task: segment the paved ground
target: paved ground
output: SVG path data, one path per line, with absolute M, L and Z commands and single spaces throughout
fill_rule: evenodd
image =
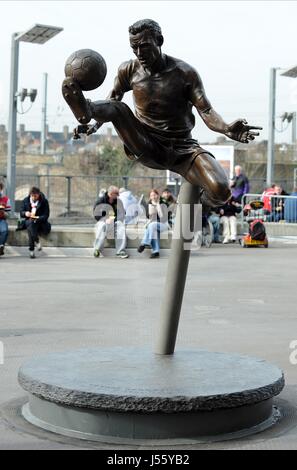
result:
M 115 448 L 104 444 L 86 443 L 56 436 L 36 429 L 25 423 L 19 415 L 19 407 L 26 395 L 17 382 L 17 371 L 25 359 L 45 353 L 86 347 L 107 346 L 153 346 L 167 262 L 167 254 L 158 260 L 151 260 L 134 252 L 130 259 L 119 260 L 109 256 L 103 259 L 92 259 L 90 250 L 71 251 L 74 257 L 65 257 L 65 252 L 49 249 L 40 259 L 28 260 L 26 251 L 9 250 L 11 255 L 0 259 L 1 278 L 0 339 L 4 344 L 5 362 L 0 367 L 0 448 L 20 449 Z M 237 245 L 215 245 L 208 249 L 202 249 L 192 255 L 178 338 L 177 348 L 202 348 L 214 351 L 235 352 L 261 357 L 284 369 L 287 386 L 277 402 L 283 408 L 284 418 L 276 427 L 254 437 L 221 443 L 185 445 L 184 448 L 262 448 L 297 449 L 297 365 L 290 364 L 290 343 L 297 338 L 297 308 L 296 275 L 297 245 L 292 241 L 272 242 L 269 249 L 243 249 Z M 120 448 L 138 449 L 136 445 Z

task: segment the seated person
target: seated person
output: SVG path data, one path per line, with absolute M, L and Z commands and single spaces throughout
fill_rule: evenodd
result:
M 119 199 L 122 201 L 125 213 L 125 224 L 136 224 L 138 221 L 140 216 L 144 214 L 144 210 L 139 203 L 138 199 L 133 195 L 131 191 L 125 188 L 120 188 L 119 191 Z
M 160 203 L 166 205 L 168 209 L 167 213 L 168 215 L 168 222 L 170 229 L 173 226 L 176 213 L 176 200 L 172 193 L 170 189 L 166 188 L 162 191 L 162 193 L 160 199 Z
M 226 244 L 230 242 L 235 242 L 237 235 L 237 223 L 236 214 L 240 213 L 242 209 L 240 204 L 236 202 L 232 195 L 225 205 L 221 206 L 219 209 L 220 217 L 221 215 L 220 221 L 223 225 L 223 243 Z
M 170 228 L 168 221 L 168 212 L 169 202 L 167 207 L 165 200 L 161 200 L 158 190 L 154 189 L 150 191 L 150 198 L 148 204 L 148 211 L 147 216 L 149 220 L 146 226 L 144 235 L 138 250 L 139 253 L 142 253 L 146 247 L 150 247 L 152 251 L 150 258 L 159 258 L 160 246 L 160 233 Z
M 220 234 L 220 217 L 219 210 L 216 208 L 211 208 L 209 213 L 208 214 L 208 218 L 207 220 L 212 224 L 213 228 L 213 237 L 212 241 L 215 243 L 221 243 Z
M 8 236 L 8 230 L 7 217 L 8 213 L 11 209 L 9 198 L 5 195 L 4 190 L 4 185 L 1 181 L 0 184 L 0 256 L 4 255 L 4 249 Z
M 276 184 L 274 188 L 275 192 L 272 198 L 271 199 L 271 213 L 267 216 L 266 220 L 270 222 L 279 222 L 279 221 L 284 219 L 284 214 L 285 198 L 280 197 L 282 196 L 286 196 L 289 194 L 284 191 L 282 187 Z
M 271 203 L 271 196 L 275 195 L 275 190 L 276 184 L 272 184 L 272 186 L 265 189 L 262 194 L 261 198 L 264 204 L 263 210 L 264 209 L 266 215 L 270 215 L 272 210 Z
M 36 187 L 32 187 L 28 196 L 23 200 L 20 213 L 21 218 L 25 218 L 25 228 L 27 229 L 29 242 L 29 251 L 31 259 L 35 258 L 35 246 L 39 252 L 42 248 L 39 239 L 39 235 L 48 235 L 51 230 L 51 226 L 48 221 L 50 213 L 49 204 L 44 194 Z
M 99 197 L 94 206 L 94 216 L 97 221 L 95 229 L 94 258 L 104 257 L 103 253 L 104 243 L 107 236 L 115 238 L 116 248 L 116 256 L 123 259 L 130 257 L 126 251 L 127 240 L 124 222 L 125 216 L 124 206 L 119 196 L 119 189 L 115 186 L 110 186 L 106 192 Z

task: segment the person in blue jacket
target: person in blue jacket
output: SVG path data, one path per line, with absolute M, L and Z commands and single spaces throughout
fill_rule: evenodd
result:
M 284 218 L 286 222 L 293 223 L 297 223 L 297 187 L 295 187 L 290 195 L 291 196 L 296 196 L 291 198 L 286 198 L 285 203 L 284 214 Z

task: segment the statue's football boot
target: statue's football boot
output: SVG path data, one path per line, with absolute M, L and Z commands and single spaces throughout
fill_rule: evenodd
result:
M 62 93 L 65 100 L 69 106 L 77 120 L 82 124 L 86 124 L 90 121 L 92 117 L 90 105 L 90 100 L 86 100 L 78 83 L 72 78 L 66 77 L 62 84 Z

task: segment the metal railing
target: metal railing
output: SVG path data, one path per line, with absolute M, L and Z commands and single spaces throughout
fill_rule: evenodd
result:
M 295 168 L 294 169 L 294 182 L 293 184 L 295 189 L 297 186 L 297 167 Z
M 131 190 L 134 195 L 139 196 L 143 195 L 147 199 L 151 189 L 156 188 L 160 190 L 164 189 L 168 184 L 167 176 L 120 176 L 100 175 L 96 176 L 74 175 L 24 175 L 19 174 L 16 178 L 16 211 L 17 213 L 21 202 L 29 193 L 30 187 L 37 186 L 46 196 L 50 203 L 51 217 L 84 217 L 88 218 L 93 216 L 93 206 L 98 197 L 99 192 L 103 189 L 107 189 L 111 184 Z M 173 193 L 177 196 L 179 191 L 180 183 L 180 178 L 176 178 L 170 186 Z M 5 175 L 0 175 L 0 179 L 5 180 Z
M 93 206 L 101 189 L 107 189 L 110 185 L 114 185 L 128 189 L 136 196 L 144 195 L 146 200 L 151 189 L 156 187 L 160 191 L 167 186 L 168 182 L 166 174 L 163 176 L 130 176 L 126 175 L 120 176 L 101 175 L 93 176 L 80 175 L 24 174 L 18 174 L 16 178 L 16 210 L 18 211 L 21 202 L 27 195 L 31 186 L 35 186 L 39 187 L 49 200 L 51 211 L 51 217 L 72 217 L 76 216 L 89 218 L 93 216 Z M 246 194 L 242 201 L 243 205 L 253 198 L 261 200 L 262 194 L 255 192 Z M 181 179 L 178 176 L 170 185 L 175 196 L 177 196 L 179 191 Z M 250 179 L 251 187 L 259 186 L 261 189 L 264 188 L 265 179 Z M 294 198 L 294 196 L 279 196 L 275 195 L 270 197 L 274 199 Z M 294 209 L 291 208 L 292 214 L 288 220 L 294 220 Z M 0 174 L 0 179 L 5 180 L 6 175 Z M 264 214 L 266 220 L 270 213 Z M 282 186 L 289 189 L 283 182 Z M 276 222 L 277 217 L 272 220 Z
M 265 222 L 272 222 L 277 223 L 282 222 L 293 223 L 297 223 L 297 196 L 287 195 L 279 195 L 275 194 L 271 195 L 263 193 L 261 194 L 256 194 L 248 193 L 243 196 L 241 202 L 242 207 L 241 218 L 241 223 L 243 227 L 244 221 L 250 221 L 256 218 L 260 218 Z M 264 205 L 262 209 L 244 209 L 253 200 L 263 201 Z
M 250 192 L 254 194 L 262 194 L 262 193 L 267 186 L 266 177 L 262 177 L 264 178 L 249 178 L 249 180 Z M 280 178 L 276 178 L 273 182 L 278 186 L 280 186 L 288 192 L 291 192 L 294 186 L 296 186 L 295 181 L 293 175 L 293 179 Z

